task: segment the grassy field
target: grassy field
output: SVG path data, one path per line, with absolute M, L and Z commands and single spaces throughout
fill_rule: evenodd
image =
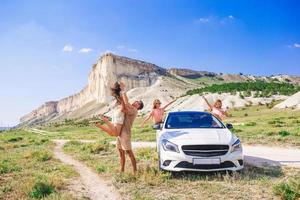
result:
M 61 164 L 60 162 L 53 158 L 52 149 L 53 145 L 49 139 L 36 134 L 34 134 L 20 130 L 8 131 L 0 133 L 0 199 L 9 199 L 13 200 L 26 199 L 39 199 L 45 196 L 47 200 L 61 199 L 63 200 L 72 199 L 71 193 L 67 192 L 67 187 L 70 180 L 78 175 L 71 167 Z
M 64 150 L 78 159 L 85 163 L 106 178 L 113 178 L 113 182 L 116 187 L 126 199 L 142 199 L 146 200 L 163 199 L 181 200 L 182 199 L 271 199 L 276 197 L 276 195 L 292 195 L 299 194 L 300 178 L 300 170 L 288 168 L 258 168 L 247 166 L 243 173 L 235 173 L 231 174 L 221 173 L 178 173 L 174 174 L 166 172 L 160 172 L 157 167 L 158 160 L 156 150 L 151 148 L 139 149 L 135 150 L 137 158 L 139 170 L 137 176 L 132 175 L 130 166 L 127 159 L 127 172 L 123 174 L 119 174 L 118 158 L 116 152 L 115 147 L 109 144 L 105 139 L 95 144 L 84 144 L 77 142 L 70 142 L 65 145 Z
M 286 110 L 272 109 L 264 105 L 260 105 L 256 106 L 246 107 L 240 108 L 236 108 L 229 110 L 230 116 L 224 123 L 232 123 L 234 126 L 233 132 L 238 136 L 239 136 L 243 143 L 248 144 L 257 144 L 283 146 L 292 146 L 300 148 L 300 112 L 290 109 Z M 47 135 L 50 138 L 73 139 L 99 139 L 99 136 L 104 137 L 110 140 L 114 140 L 114 138 L 106 137 L 106 134 L 101 132 L 92 124 L 79 125 L 74 122 L 70 122 L 64 123 L 55 126 L 53 125 L 42 126 L 37 128 L 57 133 Z M 142 128 L 140 126 L 143 118 L 137 118 L 133 128 L 133 134 L 132 141 L 155 141 L 155 132 L 151 127 L 151 121 Z
M 85 121 L 66 120 L 66 122 L 36 127 L 47 132 L 42 135 L 21 130 L 17 130 L 0 132 L 0 199 L 39 199 L 45 195 L 44 199 L 74 199 L 68 188 L 73 179 L 79 175 L 71 167 L 62 164 L 54 158 L 52 152 L 53 146 L 52 139 L 72 139 L 64 147 L 64 151 L 89 166 L 104 178 L 113 179 L 113 183 L 123 196 L 127 199 L 142 199 L 146 200 L 159 199 L 270 199 L 278 198 L 287 199 L 296 199 L 300 197 L 300 170 L 286 167 L 260 168 L 245 166 L 244 172 L 231 174 L 221 173 L 176 173 L 160 172 L 157 167 L 158 160 L 156 150 L 149 148 L 135 150 L 138 162 L 138 172 L 137 176 L 132 176 L 130 166 L 127 159 L 127 171 L 123 175 L 118 172 L 118 157 L 115 147 L 108 142 L 115 140 Z M 234 124 L 234 132 L 240 137 L 243 143 L 300 147 L 300 113 L 292 110 L 276 110 L 263 106 L 254 106 L 230 110 L 231 117 L 226 122 Z M 139 125 L 142 119 L 138 117 L 133 129 L 133 141 L 155 141 L 155 132 L 148 123 L 143 129 Z M 75 141 L 80 139 L 90 139 L 97 140 L 97 143 L 85 144 Z
M 278 146 L 291 146 L 300 147 L 300 112 L 292 110 L 285 110 L 271 109 L 266 106 L 263 105 L 259 106 L 254 106 L 235 109 L 230 110 L 231 117 L 226 120 L 226 122 L 234 124 L 234 128 L 233 132 L 240 137 L 243 143 L 254 144 L 258 144 Z

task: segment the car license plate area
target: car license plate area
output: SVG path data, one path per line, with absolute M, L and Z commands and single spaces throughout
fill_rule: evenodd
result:
M 196 165 L 202 165 L 207 164 L 205 165 L 215 164 L 219 164 L 221 163 L 219 158 L 207 159 L 198 158 L 194 158 L 193 160 L 193 164 Z

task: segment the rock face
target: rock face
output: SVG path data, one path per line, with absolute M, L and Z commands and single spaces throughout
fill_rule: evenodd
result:
M 300 109 L 300 92 L 298 92 L 288 98 L 284 101 L 276 105 L 275 108 L 281 108 L 279 109 L 289 108 Z
M 21 117 L 20 121 L 22 122 L 26 122 L 33 121 L 33 122 L 42 118 L 44 118 L 50 115 L 58 113 L 57 112 L 57 106 L 58 102 L 56 101 L 49 101 L 51 102 L 46 102 L 41 106 L 38 108 L 34 110 L 30 113 L 22 117 Z
M 22 123 L 38 121 L 40 119 L 49 116 L 57 116 L 72 112 L 73 111 L 82 107 L 90 102 L 96 102 L 100 105 L 105 104 L 111 99 L 110 95 L 110 86 L 116 81 L 124 81 L 129 90 L 133 88 L 150 86 L 155 83 L 158 77 L 166 75 L 166 70 L 150 63 L 119 56 L 108 53 L 101 56 L 93 67 L 88 79 L 88 85 L 77 94 L 64 98 L 58 101 L 48 102 L 38 108 L 25 116 L 21 117 L 20 122 Z
M 109 53 L 100 57 L 93 66 L 88 78 L 88 83 L 80 92 L 57 101 L 46 102 L 41 106 L 30 113 L 20 118 L 21 125 L 43 123 L 55 120 L 60 120 L 66 118 L 75 118 L 90 117 L 96 114 L 108 111 L 112 98 L 110 94 L 110 87 L 116 81 L 124 81 L 127 87 L 130 100 L 143 100 L 145 104 L 144 112 L 151 110 L 153 99 L 159 98 L 164 105 L 174 98 L 184 94 L 187 90 L 203 86 L 191 80 L 199 78 L 211 79 L 212 83 L 215 80 L 226 82 L 239 82 L 261 80 L 269 81 L 272 80 L 292 82 L 298 84 L 300 83 L 300 77 L 283 75 L 267 77 L 261 77 L 239 74 L 219 74 L 211 72 L 172 68 L 167 70 L 150 63 L 119 56 Z M 206 104 L 198 104 L 202 99 L 198 96 L 184 97 L 177 101 L 180 105 L 175 109 L 203 109 Z M 221 96 L 217 98 L 223 99 L 225 104 L 231 105 L 232 101 L 237 106 L 244 106 L 249 103 L 245 100 L 240 100 L 237 96 L 226 97 Z M 299 95 L 295 98 L 299 100 Z
M 179 76 L 187 78 L 200 78 L 205 76 L 208 77 L 213 77 L 217 76 L 217 74 L 212 72 L 201 71 L 197 71 L 189 69 L 188 69 L 171 68 L 167 70 L 168 72 L 169 73 L 173 75 Z

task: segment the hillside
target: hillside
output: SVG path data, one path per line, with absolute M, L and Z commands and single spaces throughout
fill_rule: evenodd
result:
M 249 75 L 235 74 L 226 74 L 175 68 L 165 69 L 154 64 L 108 53 L 101 56 L 93 66 L 88 78 L 88 83 L 80 92 L 57 101 L 53 101 L 47 102 L 42 105 L 28 114 L 24 115 L 20 120 L 20 125 L 25 125 L 38 124 L 62 120 L 66 118 L 85 118 L 108 111 L 112 98 L 109 89 L 112 83 L 116 81 L 123 81 L 127 85 L 128 93 L 130 100 L 140 99 L 144 101 L 145 107 L 142 112 L 148 112 L 151 108 L 152 101 L 156 98 L 160 99 L 164 105 L 175 97 L 185 95 L 186 91 L 211 85 L 216 83 L 219 84 L 231 82 L 245 82 L 262 80 L 266 82 L 279 82 L 277 83 L 287 82 L 291 84 L 300 84 L 300 77 L 283 75 L 266 77 L 258 77 Z

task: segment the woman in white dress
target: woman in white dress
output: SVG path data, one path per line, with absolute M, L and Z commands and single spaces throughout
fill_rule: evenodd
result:
M 124 101 L 121 95 L 123 85 L 125 84 L 117 82 L 116 82 L 111 89 L 112 95 L 113 96 L 115 97 L 116 101 L 116 103 L 114 109 L 113 108 L 112 122 L 109 121 L 109 118 L 103 115 L 100 115 L 100 119 L 107 125 L 105 127 L 105 125 L 98 122 L 97 121 L 95 125 L 102 130 L 107 133 L 111 136 L 116 136 L 114 137 L 120 136 L 121 130 L 123 125 L 125 114 L 125 106 Z

